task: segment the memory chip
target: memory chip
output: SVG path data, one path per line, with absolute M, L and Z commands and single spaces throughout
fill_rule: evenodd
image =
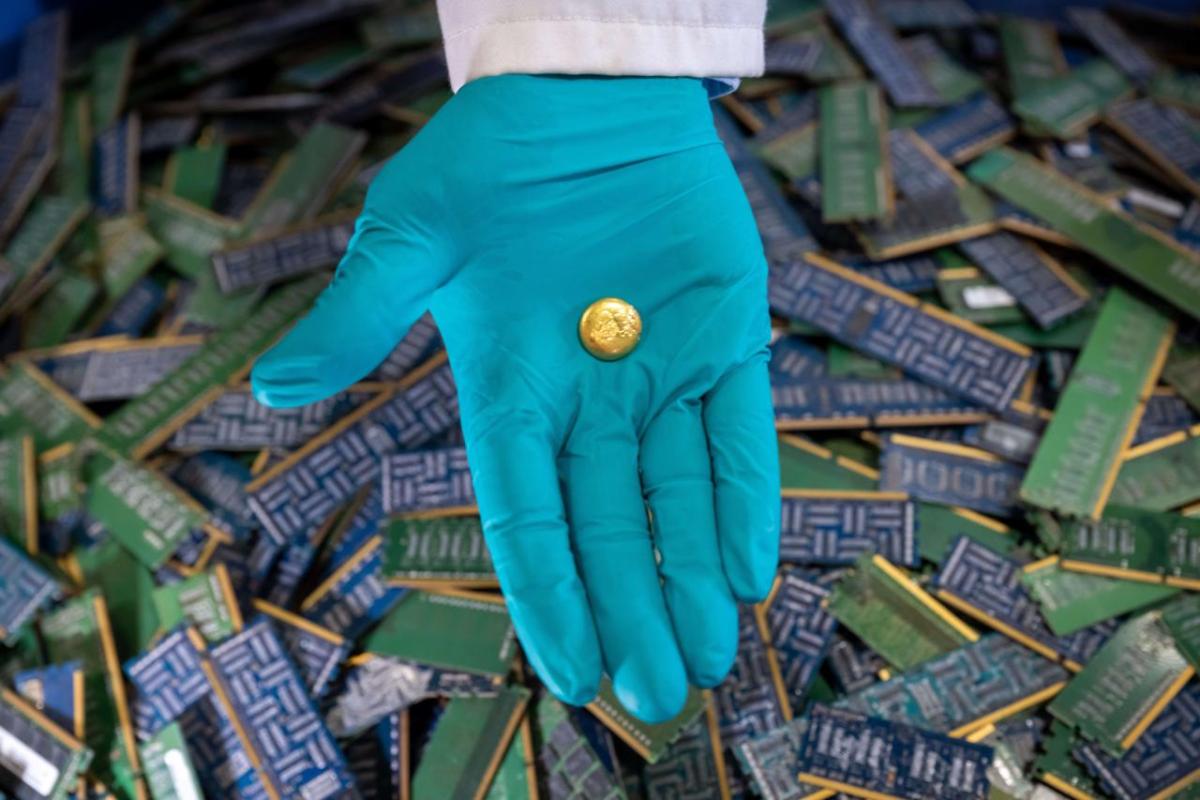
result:
M 0 688 L 0 749 L 5 754 L 0 766 L 0 774 L 5 789 L 12 791 L 16 800 L 65 800 L 76 785 L 77 779 L 89 766 L 94 753 L 81 742 L 37 711 L 11 691 Z
M 976 641 L 937 657 L 890 679 L 851 693 L 835 702 L 836 707 L 953 736 L 963 736 L 986 725 L 1015 715 L 1046 701 L 1064 687 L 1069 676 L 1066 670 L 1008 638 L 997 634 L 986 634 Z
M 677 715 L 668 720 L 658 723 L 648 723 L 632 715 L 617 698 L 610 679 L 604 676 L 594 699 L 586 705 L 587 710 L 604 724 L 612 733 L 623 741 L 647 762 L 653 764 L 662 758 L 672 743 L 703 714 L 708 701 L 706 694 L 693 687 L 688 687 L 688 694 L 683 707 Z
M 1161 613 L 1151 611 L 1127 621 L 1096 654 L 1087 665 L 1050 704 L 1048 711 L 1060 720 L 1077 728 L 1083 736 L 1114 756 L 1119 757 L 1133 745 L 1196 672 L 1178 650 L 1161 620 Z
M 256 312 L 239 324 L 214 336 L 195 354 L 143 395 L 127 403 L 106 418 L 97 437 L 118 452 L 140 458 L 167 439 L 211 399 L 221 392 L 224 384 L 248 371 L 252 359 L 275 339 L 308 305 L 326 283 L 322 275 L 291 284 L 270 297 L 257 307 Z
M 492 561 L 484 540 L 481 522 L 478 516 L 427 515 L 418 513 L 398 516 L 388 521 L 383 541 L 383 572 L 389 581 L 406 586 L 418 586 L 426 584 L 451 584 L 463 586 L 496 587 L 497 582 Z
M 419 447 L 457 422 L 458 410 L 453 379 L 442 358 L 434 358 L 408 376 L 397 390 L 389 391 L 366 403 L 284 460 L 259 476 L 247 486 L 250 506 L 271 540 L 281 546 L 291 538 L 315 529 L 340 505 L 362 487 L 380 479 L 383 458 L 394 451 Z
M 1094 59 L 1063 75 L 1048 78 L 1024 95 L 1017 98 L 1012 107 L 1015 113 L 1041 130 L 1047 130 L 1059 138 L 1068 139 L 1077 135 L 1102 115 L 1106 106 L 1130 93 L 1133 86 L 1105 59 Z
M 1063 544 L 1061 566 L 1065 569 L 1134 580 L 1165 584 L 1191 590 L 1200 590 L 1200 518 L 1190 518 L 1178 514 L 1154 512 L 1122 506 L 1110 505 L 1099 520 L 1075 520 L 1066 532 Z
M 282 643 L 267 621 L 259 620 L 210 650 L 211 661 L 236 715 L 261 756 L 264 769 L 276 787 L 294 787 L 303 796 L 327 798 L 349 790 L 353 785 L 344 757 L 307 693 L 299 673 L 288 657 Z
M 1125 451 L 1109 501 L 1111 504 L 1129 506 L 1152 511 L 1163 511 L 1193 503 L 1200 498 L 1200 423 L 1188 429 L 1149 441 Z
M 920 563 L 915 526 L 915 507 L 903 492 L 841 492 L 825 490 L 785 490 L 783 496 L 780 555 L 782 561 L 800 564 L 851 565 L 865 553 L 878 553 L 893 563 L 911 567 Z
M 1076 363 L 1021 486 L 1021 498 L 1034 505 L 1068 515 L 1097 516 L 1109 498 L 1124 451 L 1132 439 L 1145 402 L 1157 381 L 1175 330 L 1170 318 L 1125 292 L 1115 288 L 1109 292 L 1085 348 Z
M 49 574 L 12 544 L 0 538 L 0 637 L 6 645 L 12 646 L 26 624 L 30 622 L 37 613 L 62 596 L 62 590 Z
M 794 568 L 785 568 L 766 602 L 767 608 L 766 616 L 771 645 L 777 656 L 782 678 L 792 708 L 801 708 L 810 686 L 829 649 L 837 622 L 823 607 L 828 595 L 827 590 L 805 578 L 802 572 Z
M 935 796 L 944 800 L 987 800 L 989 784 L 987 770 L 993 758 L 993 748 L 960 740 L 907 725 L 882 720 L 816 703 L 808 713 L 808 725 L 799 748 L 799 779 L 818 786 L 862 797 L 919 800 Z
M 897 669 L 906 670 L 978 639 L 979 635 L 882 557 L 875 555 L 861 558 L 854 570 L 842 579 L 831 592 L 827 606 L 833 616 Z
M 1140 84 L 1147 82 L 1160 70 L 1159 64 L 1100 8 L 1076 7 L 1067 8 L 1067 17 L 1091 43 L 1129 77 Z
M 809 254 L 805 260 L 772 270 L 769 291 L 770 306 L 783 315 L 813 324 L 845 344 L 906 370 L 917 378 L 988 408 L 1003 409 L 1015 396 L 1033 363 L 1029 349 L 952 317 L 905 294 L 861 276 L 825 258 Z
M 1058 557 L 1051 557 L 1025 566 L 1021 581 L 1037 604 L 1050 629 L 1058 636 L 1066 636 L 1098 623 L 1139 609 L 1158 604 L 1178 593 L 1178 588 L 1078 572 L 1061 568 Z
M 456 698 L 451 700 L 438 720 L 424 754 L 413 776 L 413 797 L 436 797 L 451 800 L 472 800 L 481 796 L 491 782 L 510 743 L 529 699 L 530 692 L 522 687 L 504 688 L 495 698 Z
M 939 272 L 936 281 L 937 292 L 945 308 L 957 317 L 982 325 L 992 325 L 1021 322 L 1026 318 L 1013 295 L 1002 286 L 998 285 L 987 275 L 973 266 L 946 268 Z
M 819 140 L 822 214 L 824 222 L 843 222 L 888 217 L 892 210 L 893 192 L 886 134 L 887 124 L 885 106 L 878 88 L 871 82 L 843 82 L 821 88 Z
M 354 230 L 354 218 L 342 213 L 326 219 L 319 219 L 250 241 L 240 242 L 214 253 L 212 257 L 213 269 L 219 286 L 225 293 L 253 287 L 261 287 L 288 280 L 303 274 L 335 266 L 345 251 Z
M 1120 800 L 1135 800 L 1145 798 L 1188 797 L 1187 788 L 1200 780 L 1200 747 L 1197 743 L 1200 732 L 1200 686 L 1193 683 L 1186 687 L 1169 702 L 1155 721 L 1123 756 L 1116 758 L 1090 743 L 1081 743 L 1073 753 L 1097 779 L 1101 787 L 1111 796 Z
M 337 676 L 341 665 L 349 655 L 351 648 L 350 643 L 343 637 L 304 618 L 261 600 L 254 600 L 254 609 L 270 618 L 278 630 L 286 649 L 299 670 L 309 693 L 316 698 L 321 698 Z
M 959 246 L 965 255 L 1009 292 L 1042 328 L 1050 328 L 1084 307 L 1089 301 L 1089 292 L 1066 272 L 1059 263 L 1041 250 L 1010 233 L 1003 232 L 963 242 Z
M 393 454 L 383 457 L 381 473 L 383 508 L 388 515 L 435 510 L 453 510 L 463 514 L 475 510 L 476 501 L 465 449 L 460 447 L 452 447 Z
M 825 3 L 826 11 L 860 57 L 884 87 L 892 104 L 899 108 L 942 105 L 943 99 L 904 49 L 887 22 L 864 0 L 839 0 Z
M 711 691 L 721 740 L 726 747 L 736 747 L 743 742 L 775 728 L 790 719 L 791 711 L 777 657 L 770 645 L 770 633 L 761 609 L 742 605 L 738 612 L 738 645 L 737 654 L 729 673 L 722 682 Z
M 203 640 L 193 631 L 180 627 L 169 633 L 143 654 L 124 664 L 124 670 L 135 690 L 133 706 L 134 723 L 142 738 L 153 736 L 165 726 L 178 718 L 190 707 L 210 692 L 211 685 L 201 666 L 201 647 Z
M 969 177 L 1046 223 L 1121 274 L 1144 287 L 1186 313 L 1194 316 L 1200 313 L 1200 256 L 1121 212 L 1112 210 L 1106 202 L 1032 157 L 1007 148 L 996 148 L 972 164 L 968 170 Z
M 1023 474 L 1022 468 L 985 451 L 954 444 L 900 434 L 889 434 L 885 441 L 880 463 L 880 486 L 884 491 L 903 492 L 927 501 L 968 508 L 984 513 L 1000 516 L 1012 516 L 1017 510 L 1016 491 Z
M 794 430 L 926 425 L 946 425 L 980 421 L 988 415 L 986 410 L 955 395 L 916 380 L 843 377 L 824 377 L 793 380 L 775 374 L 772 384 L 773 403 L 776 413 L 776 426 L 781 430 Z
M 1150 99 L 1138 99 L 1109 107 L 1105 113 L 1105 121 L 1153 162 L 1192 194 L 1200 196 L 1200 133 L 1189 116 L 1181 110 L 1162 106 Z
M 140 119 L 137 114 L 130 114 L 97 132 L 93 147 L 93 170 L 95 190 L 95 202 L 98 210 L 109 216 L 135 212 L 137 208 L 137 190 L 139 183 L 138 157 L 139 153 Z
M 1054 25 L 1048 21 L 1005 14 L 999 21 L 999 34 L 1008 84 L 1013 97 L 1020 98 L 1033 94 L 1047 80 L 1064 73 L 1067 69 L 1066 61 L 1059 43 L 1057 31 Z
M 958 540 L 935 579 L 938 596 L 952 607 L 997 630 L 1048 659 L 1061 662 L 1070 669 L 1078 671 L 1113 631 L 1116 625 L 1108 621 L 1064 637 L 1055 637 L 1046 626 L 1037 608 L 1020 582 L 1022 572 L 1018 564 L 963 537 Z
M 498 597 L 479 593 L 446 590 L 438 593 L 419 591 L 408 592 L 365 639 L 363 647 L 369 652 L 421 663 L 440 668 L 503 677 L 510 669 L 516 654 L 515 634 L 505 606 Z
M 153 800 L 193 800 L 204 796 L 188 752 L 182 729 L 175 722 L 159 730 L 152 738 L 138 745 L 146 781 Z
M 97 452 L 87 458 L 86 473 L 91 482 L 85 500 L 85 507 L 92 517 L 106 526 L 112 533 L 139 561 L 152 569 L 162 566 L 191 532 L 207 525 L 208 514 L 201 506 L 161 475 L 118 456 Z

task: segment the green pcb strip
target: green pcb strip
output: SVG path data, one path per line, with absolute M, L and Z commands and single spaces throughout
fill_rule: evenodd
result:
M 98 227 L 103 266 L 100 272 L 101 283 L 107 295 L 111 299 L 110 306 L 127 293 L 139 279 L 145 275 L 164 255 L 164 248 L 145 228 L 137 216 L 123 216 L 102 221 Z
M 1059 42 L 1056 28 L 1051 22 L 1022 17 L 1007 17 L 1000 18 L 999 31 L 1005 70 L 1012 96 L 1018 99 L 1028 97 L 1038 91 L 1046 81 L 1067 72 L 1067 64 Z
M 1170 385 L 1195 410 L 1200 411 L 1200 346 L 1188 346 L 1177 342 L 1170 351 L 1162 374 L 1163 381 Z
M 27 318 L 24 329 L 25 341 L 30 348 L 41 348 L 61 344 L 84 317 L 89 308 L 100 293 L 99 283 L 87 273 L 71 270 L 62 273 L 35 305 Z
M 1192 112 L 1200 112 L 1200 75 L 1193 73 L 1181 73 L 1169 70 L 1161 70 L 1152 80 L 1149 87 L 1149 95 L 1158 102 L 1179 107 Z
M 64 94 L 62 115 L 59 134 L 59 154 L 53 181 L 62 194 L 85 201 L 90 197 L 91 154 L 92 132 L 90 121 L 91 97 L 84 91 L 71 91 Z
M 1190 504 L 1200 499 L 1200 424 L 1189 429 L 1141 444 L 1126 453 L 1110 499 L 1111 503 L 1153 511 L 1164 511 Z
M 92 518 L 99 522 L 141 563 L 152 569 L 162 566 L 184 541 L 207 524 L 208 514 L 198 503 L 160 474 L 115 454 L 96 452 L 87 454 L 84 471 L 89 487 L 85 497 L 85 507 Z
M 1045 222 L 1115 270 L 1191 316 L 1200 318 L 1200 254 L 1189 251 L 1165 236 L 1125 214 L 1111 209 L 1104 200 L 1036 159 L 1008 148 L 998 148 L 987 153 L 968 167 L 969 176 L 1020 208 Z
M 885 106 L 879 86 L 867 81 L 840 82 L 823 87 L 820 92 L 819 152 L 822 212 L 824 222 L 842 222 L 880 219 L 890 215 L 895 207 L 886 145 L 887 127 Z
M 1020 489 L 1020 497 L 1030 504 L 1067 515 L 1098 517 L 1108 499 L 1124 453 L 1133 437 L 1147 398 L 1154 389 L 1174 333 L 1174 325 L 1166 315 L 1115 286 L 1107 295 L 1097 321 L 1061 395 L 1054 416 L 1045 430 Z
M 120 621 L 111 630 L 118 656 L 126 656 L 144 651 L 162 632 L 152 596 L 155 584 L 154 573 L 138 560 L 113 536 L 87 549 L 78 548 L 67 556 L 67 568 L 87 586 L 97 588 L 103 595 L 110 619 Z
M 440 717 L 413 777 L 412 797 L 451 800 L 480 800 L 491 782 L 512 739 L 530 698 L 530 691 L 521 687 L 506 687 L 494 698 L 459 697 L 450 700 Z
M 1178 514 L 1155 512 L 1121 506 L 1108 506 L 1102 519 L 1076 521 L 1068 529 L 1064 538 L 1061 566 L 1067 569 L 1120 578 L 1179 586 L 1194 591 L 1200 591 L 1200 518 L 1188 517 Z
M 418 514 L 396 517 L 388 521 L 382 551 L 382 573 L 390 582 L 407 585 L 434 583 L 462 585 L 497 586 L 497 578 L 484 540 L 480 518 L 476 516 L 426 516 Z
M 248 370 L 253 359 L 266 348 L 305 310 L 327 282 L 325 275 L 315 275 L 278 290 L 260 305 L 254 314 L 235 327 L 222 331 L 209 340 L 203 348 L 142 395 L 126 404 L 107 418 L 96 435 L 99 440 L 119 453 L 141 458 L 161 443 L 223 390 L 225 384 L 240 377 Z
M 226 146 L 222 144 L 188 146 L 176 149 L 168 159 L 163 184 L 163 190 L 205 209 L 211 209 L 219 190 L 226 157 Z
M 0 297 L 6 298 L 0 305 L 0 312 L 7 312 L 19 301 L 27 288 L 37 279 L 69 237 L 85 218 L 89 207 L 86 201 L 75 197 L 42 195 L 25 215 L 21 224 L 3 252 L 3 260 L 6 264 L 0 288 Z
M 890 664 L 901 670 L 907 670 L 937 656 L 945 654 L 979 638 L 976 632 L 894 566 L 878 555 L 865 554 L 856 564 L 853 572 L 836 585 L 828 600 L 828 611 Z
M 879 472 L 845 456 L 839 456 L 809 440 L 795 435 L 784 435 L 780 439 L 781 486 L 786 489 L 879 490 Z M 1000 554 L 1008 554 L 1017 542 L 1004 523 L 970 510 L 915 500 L 921 557 L 939 564 L 957 537 L 963 535 Z
M 240 609 L 225 565 L 219 562 L 215 567 L 195 574 L 177 583 L 156 587 L 151 594 L 162 629 L 169 631 L 185 624 L 196 628 L 207 642 L 214 644 L 241 630 L 242 620 Z
M 645 722 L 632 715 L 618 700 L 609 677 L 604 675 L 595 698 L 587 705 L 587 709 L 610 729 L 613 734 L 620 738 L 649 763 L 653 764 L 663 757 L 672 743 L 703 714 L 707 701 L 705 693 L 690 686 L 683 708 L 676 716 L 663 722 L 653 724 Z
M 507 610 L 500 598 L 480 593 L 449 591 L 442 593 L 415 591 L 407 594 L 365 639 L 364 649 L 369 652 L 421 663 L 436 667 L 504 678 L 512 667 L 517 654 L 517 642 Z
M 138 745 L 144 774 L 152 800 L 197 800 L 204 796 L 194 769 L 180 725 L 176 722 L 172 722 Z
M 27 431 L 33 436 L 35 449 L 40 453 L 62 444 L 78 441 L 100 425 L 99 418 L 59 387 L 30 361 L 18 360 L 13 362 L 8 374 L 0 380 L 0 435 Z
M 1033 124 L 1037 130 L 1047 130 L 1059 138 L 1068 139 L 1076 136 L 1099 118 L 1109 104 L 1131 93 L 1134 87 L 1117 69 L 1104 59 L 1094 59 L 1064 75 L 1046 79 L 1014 102 L 1013 109 L 1021 118 Z
M 1175 587 L 1127 580 L 1063 569 L 1056 556 L 1027 566 L 1020 580 L 1036 602 L 1053 633 L 1059 636 L 1067 636 L 1102 621 L 1166 601 L 1180 591 Z
M 0 438 L 0 533 L 31 554 L 38 553 L 38 490 L 33 439 L 29 435 L 19 436 L 8 436 Z
M 1101 648 L 1049 705 L 1049 712 L 1063 722 L 1076 728 L 1083 737 L 1094 742 L 1116 757 L 1120 757 L 1158 716 L 1166 705 L 1192 676 L 1194 671 L 1179 651 L 1162 621 L 1160 612 L 1148 612 L 1125 623 Z
M 196 280 L 211 272 L 211 255 L 223 248 L 227 242 L 237 238 L 239 226 L 237 221 L 220 215 L 181 197 L 156 189 L 147 187 L 142 190 L 143 208 L 149 229 L 164 248 L 166 262 L 181 275 Z
M 124 106 L 137 48 L 137 37 L 127 36 L 111 40 L 96 48 L 91 59 L 91 79 L 90 92 L 92 100 L 91 119 L 92 130 L 101 131 L 116 123 Z
M 242 220 L 242 234 L 248 236 L 263 236 L 280 230 L 290 224 L 310 219 L 322 209 L 339 184 L 339 180 L 352 165 L 366 143 L 366 134 L 324 122 L 319 122 L 308 130 L 296 147 L 282 162 L 246 212 Z
M 1200 594 L 1188 593 L 1162 608 L 1162 621 L 1172 636 L 1179 650 L 1195 668 L 1200 669 Z
M 757 154 L 770 166 L 792 181 L 799 181 L 814 177 L 818 167 L 818 124 L 810 123 L 801 127 L 784 132 L 756 148 Z

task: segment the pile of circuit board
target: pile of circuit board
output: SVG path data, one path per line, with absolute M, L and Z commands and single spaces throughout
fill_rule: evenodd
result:
M 433 4 L 395 0 L 173 0 L 145 15 L 72 22 L 63 12 L 37 18 L 24 33 L 17 76 L 0 94 L 0 632 L 0 798 L 292 798 L 786 800 L 840 796 L 919 799 L 1200 797 L 1200 307 L 1200 17 L 1052 5 L 1049 19 L 985 13 L 956 0 L 778 0 L 770 3 L 765 73 L 714 104 L 715 123 L 746 189 L 770 260 L 769 303 L 776 322 L 771 367 L 784 491 L 780 575 L 768 600 L 741 610 L 738 660 L 722 686 L 693 693 L 675 720 L 647 726 L 621 707 L 607 684 L 585 709 L 559 704 L 523 662 L 483 539 L 458 425 L 454 382 L 433 320 L 423 318 L 369 379 L 325 402 L 283 411 L 257 405 L 245 382 L 251 362 L 305 311 L 339 262 L 371 176 L 449 97 Z

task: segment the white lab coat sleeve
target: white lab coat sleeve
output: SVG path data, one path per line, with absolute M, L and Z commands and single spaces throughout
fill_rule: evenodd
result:
M 732 87 L 734 78 L 761 75 L 763 68 L 763 25 L 767 0 L 437 0 L 451 85 L 455 91 L 471 79 L 507 73 L 687 76 L 718 79 L 707 82 L 710 87 Z

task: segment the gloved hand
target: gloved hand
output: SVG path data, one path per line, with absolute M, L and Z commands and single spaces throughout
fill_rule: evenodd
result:
M 737 647 L 736 601 L 759 602 L 771 587 L 777 559 L 780 502 L 777 451 L 766 364 L 769 333 L 765 260 L 750 208 L 714 126 L 705 88 L 698 79 L 559 77 L 507 75 L 469 82 L 379 174 L 335 277 L 308 315 L 253 367 L 252 384 L 260 403 L 287 407 L 317 401 L 359 380 L 384 358 L 420 314 L 430 308 L 445 340 L 459 394 L 463 429 L 487 543 L 518 635 L 538 676 L 564 701 L 578 705 L 591 699 L 605 669 L 627 709 L 647 721 L 665 720 L 681 710 L 689 681 L 704 688 L 718 684 L 729 670 Z M 623 299 L 640 311 L 643 334 L 633 352 L 618 361 L 599 360 L 581 346 L 581 312 L 605 296 Z

